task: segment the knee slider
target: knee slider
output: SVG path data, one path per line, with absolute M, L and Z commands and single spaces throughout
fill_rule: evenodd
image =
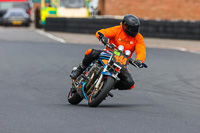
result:
M 125 82 L 121 81 L 117 82 L 115 86 L 115 88 L 118 88 L 120 90 L 131 90 L 135 85 L 133 84 L 135 84 L 134 80 L 130 79 L 127 79 Z
M 93 49 L 88 49 L 85 53 L 85 57 L 88 58 L 92 58 L 93 59 L 98 58 L 96 57 L 100 54 L 99 53 L 97 50 Z
M 88 55 L 92 53 L 93 49 L 88 49 L 85 53 L 85 55 Z
M 135 83 L 133 79 L 132 78 L 128 78 L 126 81 L 126 87 L 128 88 L 125 88 L 131 90 L 135 85 Z

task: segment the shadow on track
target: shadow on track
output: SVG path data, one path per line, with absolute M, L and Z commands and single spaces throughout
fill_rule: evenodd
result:
M 127 108 L 141 107 L 148 107 L 153 105 L 147 104 L 103 104 L 101 105 L 100 105 L 97 107 L 94 108 L 126 108 L 129 107 Z M 76 105 L 66 104 L 66 106 L 73 107 L 71 106 L 76 107 L 74 106 L 81 107 L 85 107 L 92 108 L 90 107 L 86 104 L 82 104 Z

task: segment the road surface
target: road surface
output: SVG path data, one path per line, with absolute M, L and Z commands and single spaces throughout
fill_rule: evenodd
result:
M 200 129 L 200 86 L 199 82 L 200 76 L 200 54 L 193 53 L 176 50 L 153 48 L 147 48 L 147 59 L 148 69 L 137 69 L 131 66 L 129 68 L 136 82 L 136 87 L 130 91 L 120 91 L 116 90 L 112 91 L 115 97 L 109 98 L 96 108 L 91 108 L 87 106 L 87 100 L 83 101 L 77 106 L 70 105 L 67 100 L 67 96 L 71 85 L 69 74 L 72 68 L 80 63 L 85 51 L 89 48 L 94 48 L 99 49 L 104 48 L 100 45 L 83 45 L 68 43 L 62 43 L 51 39 L 38 33 L 34 29 L 17 27 L 5 28 L 0 27 L 0 120 L 0 133 L 77 133 L 81 132 L 86 133 L 155 133 L 199 133 Z

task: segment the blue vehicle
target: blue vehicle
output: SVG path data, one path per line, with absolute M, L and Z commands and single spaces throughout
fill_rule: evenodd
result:
M 127 67 L 129 63 L 135 66 L 133 59 L 127 57 L 129 57 L 131 53 L 128 49 L 123 53 L 124 48 L 122 45 L 118 46 L 118 49 L 115 48 L 115 45 L 107 43 L 105 45 L 110 49 L 108 50 L 103 50 L 103 51 L 100 55 L 98 60 L 96 60 L 92 63 L 89 66 L 76 80 L 72 79 L 72 87 L 68 95 L 68 100 L 70 104 L 76 105 L 78 104 L 84 99 L 88 100 L 88 105 L 91 107 L 96 107 L 108 96 L 114 97 L 113 96 L 113 94 L 109 92 L 113 89 L 113 88 L 117 80 L 118 75 L 123 67 Z M 147 65 L 143 63 L 143 67 L 147 68 Z M 75 67 L 74 70 L 76 69 Z

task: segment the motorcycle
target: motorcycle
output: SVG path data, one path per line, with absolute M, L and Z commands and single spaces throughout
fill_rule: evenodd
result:
M 114 86 L 117 81 L 118 74 L 119 74 L 121 69 L 127 67 L 127 65 L 131 64 L 136 67 L 138 66 L 134 64 L 134 60 L 130 58 L 128 58 L 131 54 L 130 50 L 126 50 L 123 54 L 124 47 L 122 45 L 118 46 L 117 50 L 115 46 L 116 45 L 108 43 L 105 44 L 108 49 L 104 49 L 99 56 L 98 60 L 96 60 L 90 64 L 76 80 L 72 79 L 72 87 L 68 95 L 68 102 L 73 105 L 77 105 L 78 104 L 84 99 L 88 100 L 88 105 L 91 107 L 97 107 L 107 96 L 113 97 L 113 95 L 110 91 L 115 88 L 114 87 Z M 147 68 L 147 66 L 144 62 L 141 67 Z M 76 69 L 74 67 L 72 71 Z

